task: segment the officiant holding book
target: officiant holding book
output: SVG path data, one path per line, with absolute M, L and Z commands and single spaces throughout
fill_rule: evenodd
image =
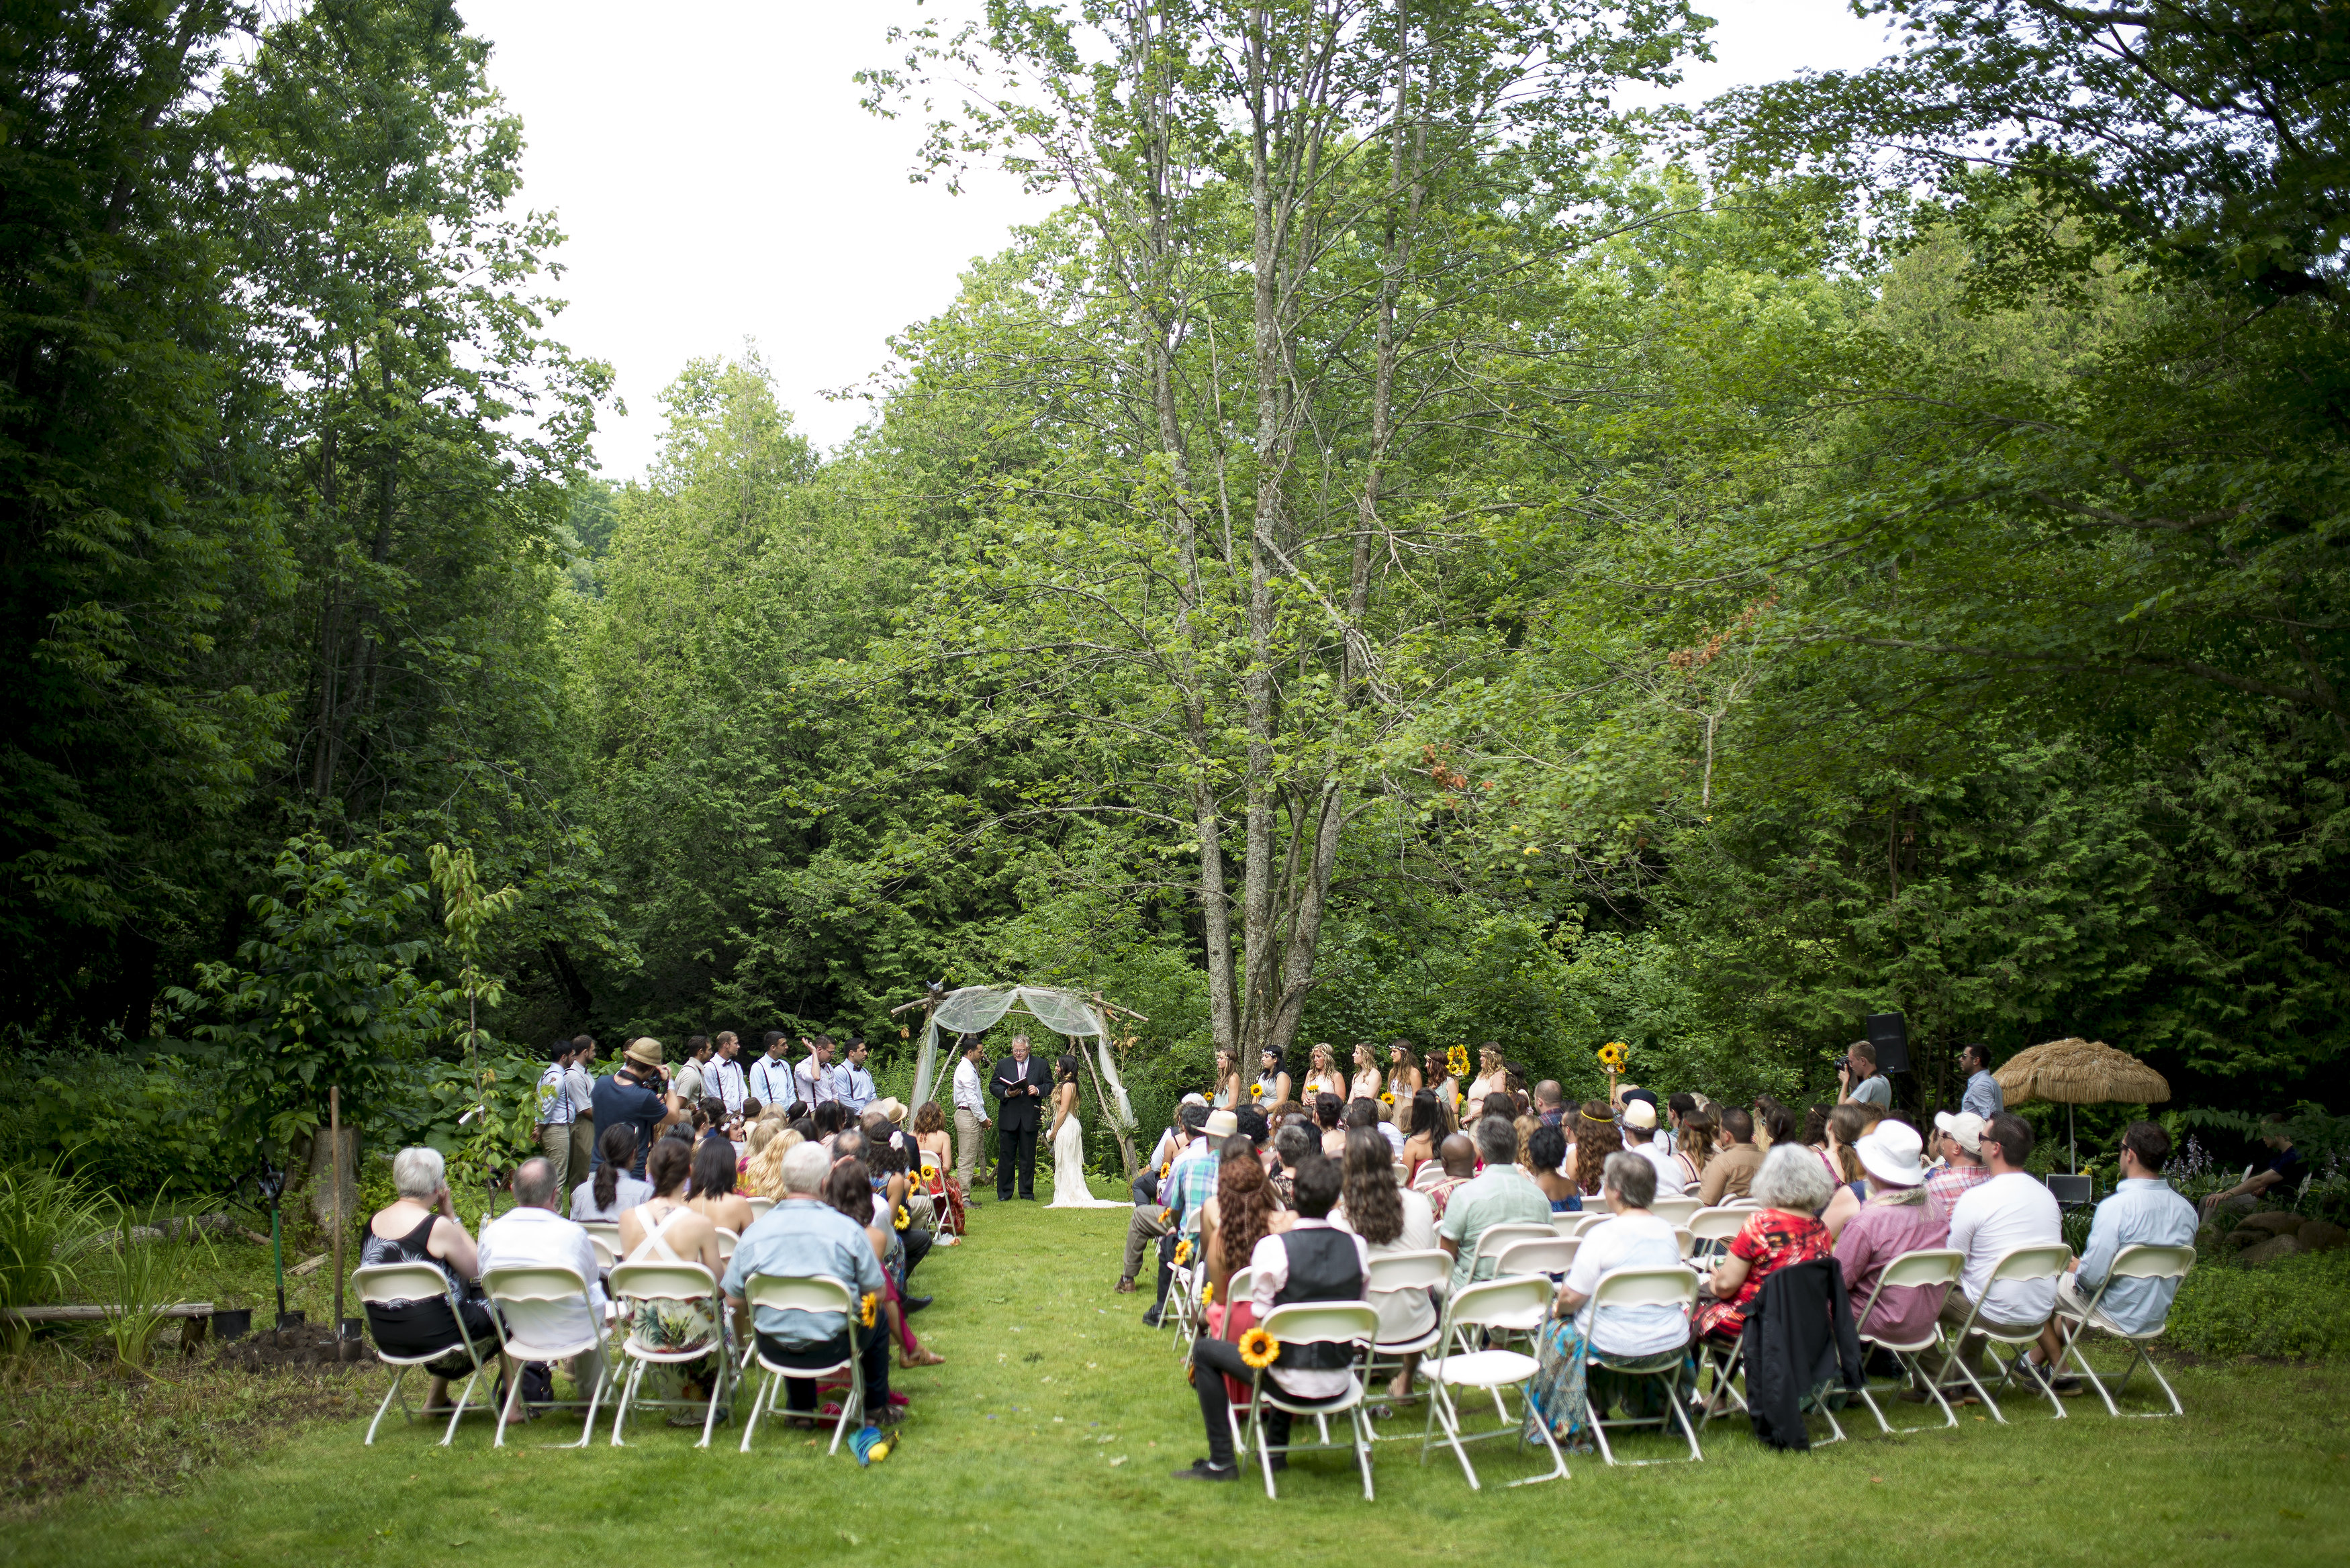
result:
M 998 1132 L 997 1183 L 999 1201 L 1008 1201 L 1014 1196 L 1015 1163 L 1019 1198 L 1034 1201 L 1034 1173 L 1043 1104 L 1050 1089 L 1051 1074 L 1045 1064 L 1033 1058 L 1026 1035 L 1015 1035 L 1012 1041 L 1010 1054 L 995 1065 L 988 1089 L 1000 1106 L 995 1119 Z

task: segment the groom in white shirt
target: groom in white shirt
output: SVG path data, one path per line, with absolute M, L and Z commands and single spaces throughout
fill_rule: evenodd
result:
M 968 1205 L 978 1206 L 979 1199 L 974 1182 L 982 1150 L 982 1132 L 993 1123 L 986 1111 L 981 1042 L 976 1036 L 965 1038 L 952 1080 L 955 1159 L 957 1175 Z

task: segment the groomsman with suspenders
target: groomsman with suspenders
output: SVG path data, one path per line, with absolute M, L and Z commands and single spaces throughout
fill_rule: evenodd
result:
M 743 1069 L 735 1059 L 739 1047 L 738 1036 L 728 1030 L 718 1034 L 716 1048 L 705 1070 L 705 1076 L 711 1091 L 724 1103 L 730 1119 L 740 1116 L 746 1095 L 746 1079 Z
M 747 1094 L 765 1105 L 778 1105 L 788 1108 L 797 1097 L 794 1092 L 794 1075 L 785 1050 L 786 1036 L 781 1030 L 769 1030 L 763 1036 L 764 1053 L 749 1071 Z

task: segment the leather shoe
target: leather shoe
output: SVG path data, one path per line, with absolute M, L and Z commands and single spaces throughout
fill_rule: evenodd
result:
M 931 1295 L 901 1297 L 901 1307 L 904 1313 L 910 1315 L 929 1307 L 934 1298 Z
M 1135 1281 L 1129 1278 L 1121 1278 L 1114 1288 L 1115 1293 L 1133 1293 L 1137 1288 Z
M 1141 1320 L 1146 1327 L 1156 1329 L 1161 1325 L 1161 1314 L 1156 1307 L 1146 1311 Z
M 1216 1482 L 1237 1481 L 1239 1473 L 1236 1466 L 1217 1467 L 1206 1459 L 1200 1459 L 1188 1468 L 1172 1472 L 1172 1478 L 1180 1480 L 1196 1480 Z

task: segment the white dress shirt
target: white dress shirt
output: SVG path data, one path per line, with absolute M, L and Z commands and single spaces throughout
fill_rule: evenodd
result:
M 576 1060 L 565 1074 L 564 1084 L 572 1106 L 574 1123 L 592 1118 L 592 1100 L 593 1080 L 582 1063 Z
M 746 1082 L 743 1068 L 733 1059 L 713 1056 L 704 1072 L 707 1081 L 725 1106 L 730 1116 L 739 1115 L 746 1096 Z
M 1631 1132 L 1627 1132 L 1627 1147 L 1651 1165 L 1657 1174 L 1657 1196 L 1680 1197 L 1685 1191 L 1686 1171 L 1679 1160 L 1666 1145 L 1661 1134 L 1643 1143 L 1630 1143 Z
M 787 1058 L 764 1055 L 751 1067 L 748 1077 L 748 1094 L 766 1105 L 789 1106 L 801 1096 L 795 1093 L 794 1076 Z
M 837 1069 L 830 1065 L 817 1064 L 813 1056 L 797 1064 L 792 1070 L 792 1080 L 796 1097 L 806 1102 L 812 1110 L 817 1105 L 842 1099 Z
M 1260 1240 L 1251 1255 L 1250 1265 L 1253 1271 L 1252 1298 L 1255 1323 L 1262 1324 L 1273 1311 L 1276 1295 L 1287 1284 L 1288 1257 L 1283 1235 L 1274 1234 Z M 1274 1381 L 1286 1392 L 1302 1399 L 1326 1398 L 1344 1392 L 1350 1385 L 1353 1374 L 1347 1368 L 1283 1371 L 1277 1358 L 1270 1369 Z M 1360 1269 L 1367 1281 L 1369 1249 L 1360 1236 L 1346 1231 L 1357 1251 Z M 1291 1229 L 1291 1233 L 1316 1229 L 1336 1229 L 1327 1219 L 1299 1218 Z
M 585 1286 L 587 1301 L 502 1303 L 500 1308 L 516 1339 L 536 1347 L 576 1346 L 560 1354 L 577 1354 L 599 1336 L 607 1304 L 593 1246 L 584 1228 L 549 1210 L 521 1206 L 484 1226 L 477 1250 L 484 1273 L 498 1266 L 561 1265 L 577 1272 Z
M 984 1085 L 975 1064 L 967 1057 L 957 1064 L 952 1077 L 952 1105 L 955 1109 L 969 1111 L 975 1118 L 987 1119 L 989 1115 L 984 1096 Z

